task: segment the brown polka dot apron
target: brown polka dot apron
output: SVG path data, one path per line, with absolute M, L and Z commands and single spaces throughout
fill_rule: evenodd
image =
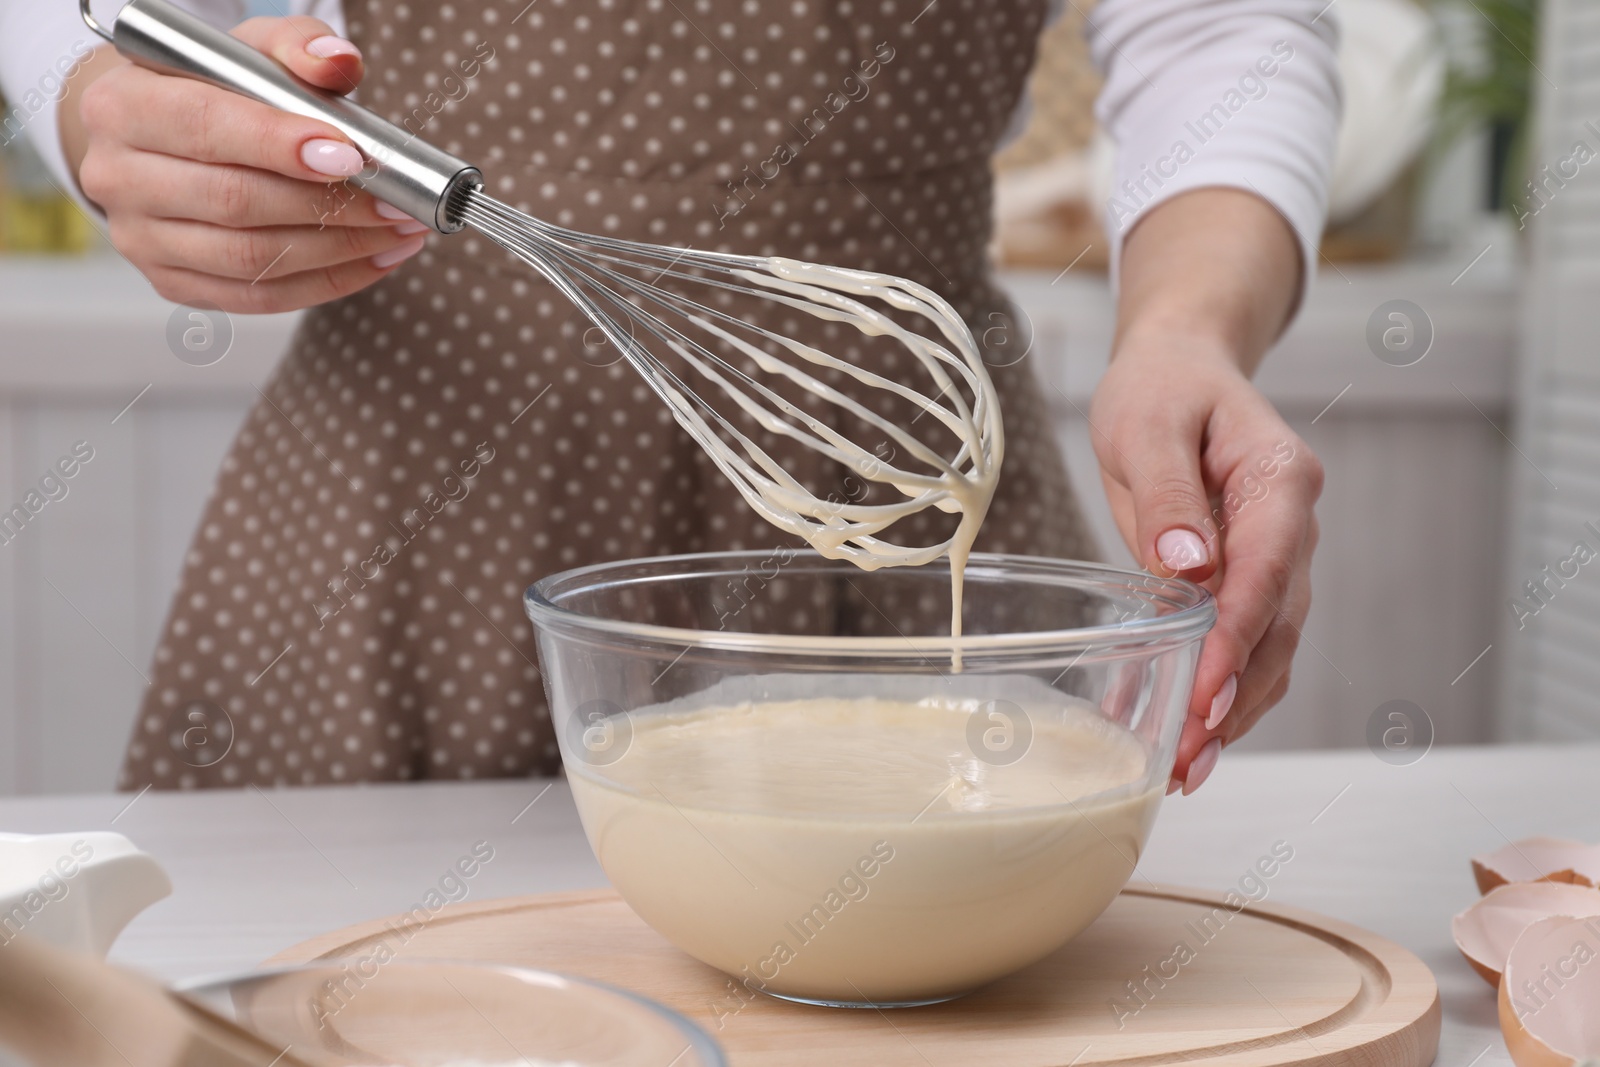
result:
M 791 543 L 752 512 L 624 362 L 587 344 L 586 324 L 549 284 L 475 234 L 431 238 L 426 251 L 366 291 L 312 310 L 225 461 L 187 560 L 120 780 L 128 788 L 520 776 L 556 770 L 559 760 L 520 596 L 530 581 L 561 569 L 618 558 Z M 1008 441 L 1000 486 L 977 549 L 1078 558 L 1092 553 L 1071 494 L 1012 308 L 989 276 L 990 156 L 1012 120 L 1049 0 L 538 0 L 346 1 L 350 33 L 368 59 L 361 99 L 370 108 L 482 168 L 492 194 L 541 218 L 589 232 L 728 251 L 789 256 L 909 276 L 948 297 L 981 337 L 1000 393 Z M 763 308 L 774 328 L 831 351 L 894 362 L 851 330 Z M 774 452 L 820 490 L 814 456 Z

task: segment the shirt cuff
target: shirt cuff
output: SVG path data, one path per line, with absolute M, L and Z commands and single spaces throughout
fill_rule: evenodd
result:
M 13 3 L 0 6 L 0 85 L 4 90 L 8 110 L 0 119 L 0 142 L 7 143 L 26 135 L 47 167 L 56 186 L 98 221 L 104 218 L 82 194 L 68 166 L 59 133 L 58 116 L 63 94 L 81 69 L 81 62 L 103 43 L 80 19 L 76 3 L 31 4 Z

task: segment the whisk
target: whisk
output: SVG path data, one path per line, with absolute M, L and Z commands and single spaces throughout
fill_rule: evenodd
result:
M 339 96 L 306 85 L 266 56 L 164 0 L 130 0 L 107 30 L 79 0 L 85 22 L 133 62 L 165 73 L 196 78 L 284 110 L 325 121 L 351 138 L 370 163 L 351 183 L 448 235 L 470 226 L 538 272 L 590 319 L 759 514 L 827 555 L 871 567 L 922 564 L 948 553 L 959 569 L 992 498 L 1003 453 L 1002 425 L 994 390 L 971 333 L 952 307 L 929 288 L 899 277 L 778 258 L 710 252 L 595 236 L 546 223 L 487 195 L 480 171 Z M 718 307 L 735 296 L 755 298 L 891 340 L 913 355 L 928 392 L 856 360 L 843 359 Z M 890 487 L 888 503 L 818 495 L 782 466 L 733 416 L 739 412 L 765 433 L 798 443 L 871 482 Z M 930 508 L 961 515 L 959 524 L 946 540 L 919 546 L 894 543 L 886 531 L 901 520 Z M 779 392 L 795 388 L 832 406 L 834 415 L 882 436 L 871 447 Z M 914 417 L 891 421 L 863 399 L 830 383 L 843 377 L 896 398 Z M 912 432 L 922 419 L 944 432 L 942 449 Z

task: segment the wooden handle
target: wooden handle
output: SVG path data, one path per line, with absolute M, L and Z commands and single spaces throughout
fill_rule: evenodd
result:
M 264 1067 L 307 1067 L 303 1062 L 189 1000 L 176 998 L 148 979 L 112 967 L 90 957 L 60 950 L 32 937 L 15 936 L 0 946 L 0 1043 L 39 1067 Z

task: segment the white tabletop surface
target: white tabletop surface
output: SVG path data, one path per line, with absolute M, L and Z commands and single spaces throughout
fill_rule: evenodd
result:
M 161 860 L 173 878 L 175 893 L 134 921 L 113 950 L 113 958 L 171 979 L 247 967 L 317 933 L 410 908 L 479 840 L 491 844 L 495 856 L 469 884 L 470 899 L 601 886 L 606 883 L 582 836 L 569 791 L 562 782 L 518 781 L 325 789 L 0 799 L 0 831 L 35 832 L 116 829 Z M 1476 897 L 1467 858 L 1535 833 L 1600 841 L 1600 802 L 1595 799 L 1600 746 L 1437 749 L 1411 766 L 1390 766 L 1366 751 L 1305 754 L 1238 754 L 1224 760 L 1209 784 L 1194 797 L 1168 799 L 1140 867 L 1143 877 L 1225 891 L 1280 840 L 1292 846 L 1295 856 L 1270 883 L 1270 900 L 1308 908 L 1363 926 L 1412 949 L 1435 971 L 1444 1003 L 1439 1067 L 1483 1067 L 1510 1063 L 1496 1026 L 1493 992 L 1462 962 L 1449 937 L 1449 917 Z

